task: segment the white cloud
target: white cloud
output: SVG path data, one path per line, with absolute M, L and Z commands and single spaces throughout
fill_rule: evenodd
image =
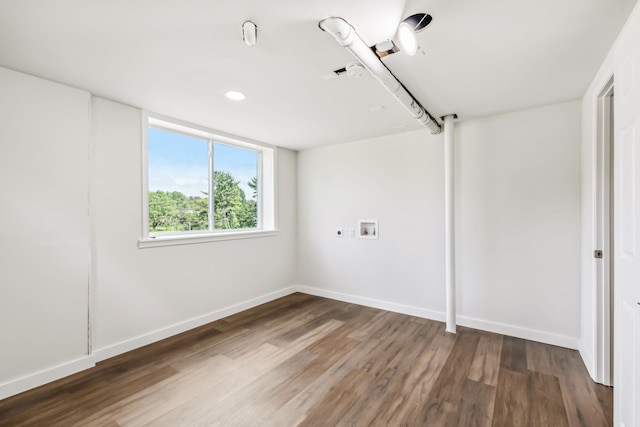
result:
M 155 167 L 149 174 L 149 191 L 178 191 L 188 196 L 203 196 L 203 192 L 208 192 L 208 170 L 205 168 L 198 168 L 174 166 Z M 256 176 L 256 170 L 249 168 L 244 169 L 237 169 L 231 172 L 234 177 L 240 182 L 239 185 L 244 192 L 247 199 L 251 199 L 254 191 L 248 186 L 248 182 Z
M 177 191 L 181 192 L 187 196 L 203 196 L 202 192 L 208 192 L 208 170 L 200 168 L 186 168 L 182 167 L 164 166 L 166 167 L 156 168 L 150 173 L 149 180 L 149 191 L 169 191 L 167 192 Z

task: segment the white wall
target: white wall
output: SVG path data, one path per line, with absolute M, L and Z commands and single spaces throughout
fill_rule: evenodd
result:
M 95 97 L 92 103 L 94 141 L 92 169 L 94 173 L 93 196 L 93 219 L 95 228 L 93 304 L 94 312 L 93 347 L 99 360 L 224 316 L 228 313 L 291 292 L 295 276 L 296 182 L 296 153 L 280 148 L 277 153 L 279 236 L 186 245 L 138 249 L 138 239 L 142 236 L 141 117 L 141 110 Z
M 70 373 L 91 365 L 87 357 L 87 332 L 89 255 L 88 176 L 89 94 L 85 92 L 8 70 L 0 67 L 0 191 L 3 207 L 0 211 L 0 399 L 40 384 L 55 377 Z M 46 372 L 40 379 L 29 378 L 31 373 Z
M 440 317 L 444 304 L 444 240 L 442 200 L 443 196 L 442 136 L 433 136 L 424 131 L 410 133 L 302 151 L 298 153 L 298 251 L 298 280 L 304 291 L 374 306 L 408 312 L 427 317 Z M 355 227 L 357 219 L 377 219 L 379 223 L 379 241 L 349 238 L 348 228 Z M 338 227 L 345 228 L 347 237 L 337 238 L 334 231 Z
M 456 127 L 456 181 L 457 283 L 458 307 L 461 323 L 574 348 L 579 334 L 580 296 L 579 283 L 580 261 L 580 102 L 566 103 L 464 122 Z
M 0 180 L 5 206 L 0 213 L 0 399 L 90 367 L 98 361 L 295 291 L 296 264 L 296 153 L 285 149 L 277 149 L 277 183 L 279 232 L 276 236 L 178 246 L 138 249 L 138 240 L 142 237 L 141 110 L 91 96 L 87 92 L 0 68 Z M 88 339 L 90 311 L 92 339 Z
M 575 348 L 579 331 L 580 163 L 580 103 L 570 102 L 562 104 L 458 123 L 455 131 L 458 319 L 461 324 Z M 299 229 L 299 284 L 308 292 L 442 320 L 444 316 L 444 245 L 442 137 L 420 131 L 304 151 L 298 153 Z M 335 227 L 351 228 L 359 218 L 380 220 L 380 239 L 374 241 L 334 237 Z

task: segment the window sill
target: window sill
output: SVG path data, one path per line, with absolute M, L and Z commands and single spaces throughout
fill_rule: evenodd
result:
M 224 232 L 207 234 L 185 235 L 159 236 L 154 238 L 142 239 L 138 240 L 138 248 L 141 249 L 156 247 L 196 244 L 221 241 L 267 237 L 276 236 L 280 233 L 278 230 L 251 230 L 249 231 Z

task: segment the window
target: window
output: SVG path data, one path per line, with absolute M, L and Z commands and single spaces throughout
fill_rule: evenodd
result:
M 141 247 L 245 237 L 255 237 L 275 231 L 274 198 L 274 149 L 255 142 L 233 137 L 195 126 L 147 115 L 144 119 L 145 132 L 144 155 L 145 183 L 143 191 L 143 237 L 140 243 Z

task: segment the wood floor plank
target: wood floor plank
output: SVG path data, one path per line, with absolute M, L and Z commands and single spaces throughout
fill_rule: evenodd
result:
M 136 383 L 139 379 L 147 377 L 150 372 L 164 367 L 164 363 L 169 359 L 185 357 L 199 347 L 202 343 L 206 343 L 220 335 L 220 331 L 215 328 L 216 322 L 190 332 L 177 335 L 152 345 L 143 347 L 123 355 L 98 363 L 95 368 L 72 375 L 55 382 L 55 386 L 63 392 L 52 393 L 47 386 L 40 387 L 18 396 L 0 401 L 0 426 L 4 417 L 10 419 L 16 411 L 20 412 L 34 406 L 39 407 L 43 413 L 48 406 L 57 407 L 73 402 L 81 402 L 81 398 L 91 394 L 92 390 L 97 390 L 100 394 L 106 386 L 119 386 L 128 389 L 122 382 Z M 136 390 L 135 386 L 129 390 Z
M 530 422 L 532 426 L 549 427 L 564 427 L 569 426 L 559 382 L 557 377 L 541 373 L 530 371 L 528 377 L 528 385 L 529 415 Z
M 86 418 L 91 415 L 91 411 L 99 411 L 125 398 L 177 374 L 176 370 L 168 365 L 157 369 L 150 370 L 144 375 L 132 380 L 127 377 L 120 377 L 114 385 L 121 390 L 116 394 L 103 394 L 103 388 L 107 384 L 95 383 L 93 387 L 88 387 L 82 390 L 67 394 L 63 402 L 55 400 L 46 404 L 40 405 L 37 412 L 24 412 L 19 416 L 13 418 L 11 425 L 18 426 L 22 425 L 29 426 L 33 425 L 54 426 L 68 426 L 85 422 Z M 64 412 L 59 410 L 61 404 L 65 406 Z
M 331 350 L 320 354 L 321 357 L 316 357 L 304 368 L 294 373 L 284 381 L 274 386 L 263 398 L 260 402 L 253 405 L 269 414 L 274 414 L 288 402 L 298 396 L 305 390 L 309 388 L 319 377 L 323 375 L 332 367 L 338 366 L 337 362 L 341 360 L 359 345 L 357 341 L 346 337 L 342 337 Z
M 220 401 L 209 406 L 206 412 L 201 415 L 200 422 L 212 427 L 217 426 L 250 425 L 253 420 L 260 420 L 278 408 L 272 407 L 270 408 L 255 402 L 264 402 L 269 396 L 273 388 L 285 381 L 293 374 L 302 370 L 318 356 L 304 350 L 291 356 L 273 369 L 258 377 L 235 393 L 231 393 Z
M 349 334 L 349 337 L 363 341 L 370 338 L 376 338 L 381 332 L 381 325 L 387 325 L 387 328 L 391 323 L 391 319 L 394 317 L 395 313 L 384 311 L 378 311 L 373 317 L 369 323 L 355 330 Z
M 421 326 L 404 320 L 396 331 L 385 328 L 384 333 L 380 334 L 378 339 L 372 339 L 367 341 L 360 346 L 361 351 L 353 355 L 348 361 L 355 369 L 362 369 L 376 376 L 380 375 L 406 346 L 406 342 L 412 338 Z
M 413 411 L 406 412 L 404 418 L 396 425 L 409 427 L 418 426 L 441 427 L 448 427 L 454 425 L 456 414 L 456 405 L 433 397 L 427 397 L 422 405 L 418 407 Z
M 360 400 L 366 399 L 366 391 L 375 378 L 371 373 L 361 370 L 353 370 L 339 383 L 326 396 L 304 419 L 299 425 L 312 427 L 322 425 L 333 426 L 337 425 L 347 411 Z
M 344 415 L 341 419 L 340 425 L 352 426 L 359 425 L 372 425 L 378 418 L 380 406 L 384 404 L 388 396 L 397 395 L 402 384 L 401 377 L 403 374 L 396 369 L 389 367 L 371 383 L 370 387 L 366 391 L 366 398 L 361 399 L 352 406 Z
M 505 336 L 503 339 L 501 358 L 500 364 L 501 368 L 521 373 L 526 374 L 528 370 L 527 353 L 525 340 L 518 338 Z
M 529 369 L 557 377 L 559 381 L 565 408 L 570 426 L 613 426 L 612 389 L 595 383 L 591 380 L 577 351 L 535 342 L 527 342 L 527 348 Z
M 473 381 L 478 381 L 490 386 L 496 386 L 500 366 L 502 343 L 502 336 L 495 334 L 488 334 L 480 336 L 477 349 L 470 369 L 468 378 Z
M 100 363 L 94 368 L 10 398 L 0 401 L 0 426 L 86 427 L 175 426 L 285 426 L 308 425 L 368 426 L 560 426 L 599 427 L 612 425 L 612 389 L 593 383 L 576 351 L 465 328 L 454 334 L 446 333 L 443 323 L 303 294 L 293 294 Z
M 414 323 L 416 327 L 410 332 L 415 344 L 398 352 L 388 365 L 385 371 L 378 376 L 367 391 L 367 398 L 362 400 L 352 407 L 342 420 L 340 424 L 349 425 L 372 425 L 376 423 L 389 423 L 388 415 L 393 414 L 397 408 L 392 399 L 391 404 L 391 411 L 387 414 L 380 409 L 389 406 L 390 396 L 399 396 L 403 395 L 402 389 L 406 387 L 408 382 L 412 384 L 411 388 L 415 387 L 416 378 L 415 374 L 421 372 L 421 356 L 427 352 L 439 329 L 435 323 Z
M 422 408 L 436 402 L 439 406 L 442 402 L 435 401 L 431 396 L 431 391 L 437 380 L 443 367 L 447 360 L 456 341 L 456 336 L 445 332 L 440 324 L 439 331 L 423 352 L 417 358 L 403 383 L 400 393 L 392 398 L 389 402 L 380 409 L 377 419 L 389 425 L 401 425 L 414 417 L 415 413 L 422 413 Z M 448 405 L 443 404 L 443 411 L 447 412 Z
M 492 427 L 530 427 L 529 413 L 528 384 L 528 375 L 508 369 L 500 369 L 496 393 L 492 423 Z
M 376 312 L 369 309 L 361 310 L 359 314 L 338 328 L 309 346 L 308 350 L 312 352 L 325 353 L 334 349 L 337 343 L 341 342 L 344 338 L 348 338 L 349 341 L 361 341 L 353 337 L 352 332 L 360 329 L 367 325 L 371 324 Z
M 612 389 L 613 388 L 597 384 L 593 384 L 594 389 L 606 420 L 608 427 L 613 427 L 613 411 L 614 413 L 613 402 Z
M 217 355 L 200 364 L 189 366 L 176 375 L 136 393 L 100 410 L 95 410 L 82 421 L 87 424 L 100 425 L 116 418 L 123 425 L 141 425 L 148 423 L 164 414 L 189 402 L 224 380 L 225 373 L 234 369 L 234 361 L 223 355 Z
M 466 329 L 462 329 L 458 332 L 456 342 L 432 390 L 432 396 L 451 403 L 457 403 L 467 380 L 478 345 L 480 337 L 477 332 Z
M 496 387 L 488 385 L 484 383 L 471 380 L 466 380 L 462 391 L 456 413 L 457 419 L 452 422 L 452 425 L 462 427 L 491 427 L 494 408 Z
M 211 378 L 207 388 L 196 395 L 189 393 L 189 400 L 178 406 L 161 414 L 156 418 L 145 424 L 135 424 L 161 427 L 164 426 L 168 427 L 182 425 L 197 424 L 207 411 L 210 405 L 214 404 L 225 398 L 228 394 L 237 392 L 261 375 L 279 364 L 280 348 L 268 344 L 263 344 L 250 355 L 244 358 L 241 364 L 234 365 L 227 372 L 217 372 L 215 378 Z
M 269 419 L 267 425 L 275 427 L 284 426 L 295 426 L 302 422 L 308 415 L 333 389 L 338 384 L 347 376 L 354 371 L 353 367 L 345 362 L 351 353 L 339 359 L 316 378 L 309 382 L 274 413 Z
M 274 417 L 272 425 L 293 425 L 306 418 L 308 414 L 325 394 L 329 393 L 332 389 L 327 387 L 333 381 L 343 377 L 354 371 L 364 371 L 369 373 L 374 377 L 380 373 L 389 362 L 400 350 L 401 346 L 405 341 L 393 334 L 401 331 L 406 334 L 410 333 L 412 329 L 404 328 L 409 322 L 410 316 L 401 316 L 395 313 L 388 313 L 388 316 L 375 316 L 370 325 L 365 326 L 366 329 L 372 331 L 371 338 L 359 345 L 358 350 L 348 354 L 304 389 L 281 408 Z M 394 325 L 389 325 L 390 321 L 394 319 L 401 320 Z M 349 334 L 348 337 L 359 336 L 356 334 Z M 318 348 L 314 344 L 311 348 Z
M 561 367 L 555 366 L 551 356 L 552 346 L 537 342 L 527 341 L 526 345 L 527 357 L 527 366 L 528 370 L 554 376 L 562 375 Z
M 243 323 L 242 328 L 247 328 L 248 334 L 245 339 L 238 341 L 239 345 L 233 346 L 229 345 L 223 350 L 224 354 L 234 359 L 240 357 L 251 349 L 244 344 L 248 339 L 256 345 L 267 343 L 281 347 L 284 347 L 293 340 L 298 337 L 313 329 L 322 322 L 316 321 L 318 314 L 314 314 L 314 308 L 318 306 L 309 303 L 295 310 L 281 310 L 278 317 L 273 317 L 268 320 L 258 316 L 262 321 L 256 322 Z M 329 308 L 327 307 L 321 312 L 323 313 Z M 308 324 L 314 322 L 312 326 Z
M 166 413 L 149 423 L 154 426 L 168 426 L 193 423 L 205 423 L 210 422 L 212 416 L 209 411 L 210 406 L 219 402 L 227 397 L 229 393 L 237 393 L 249 384 L 270 370 L 275 368 L 293 355 L 303 350 L 312 342 L 340 326 L 343 322 L 331 320 L 295 340 L 286 350 L 269 344 L 262 344 L 258 350 L 238 362 L 234 369 L 224 374 L 225 381 L 210 389 L 187 404 Z
M 277 299 L 261 305 L 248 309 L 225 318 L 227 322 L 236 326 L 240 325 L 246 327 L 246 325 L 264 323 L 283 314 L 283 311 L 296 311 L 305 307 L 305 305 L 315 302 L 321 304 L 325 302 L 304 294 L 298 293 Z
M 560 385 L 570 426 L 590 427 L 603 426 L 607 426 L 610 422 L 606 416 L 595 389 L 602 386 L 594 383 L 590 378 L 576 350 L 563 351 L 567 349 L 553 347 L 551 356 L 554 361 L 554 364 L 562 369 L 563 374 L 559 376 Z
M 287 329 L 274 336 L 271 339 L 267 338 L 268 342 L 277 345 L 284 346 L 309 332 L 310 331 L 322 325 L 331 320 L 337 320 L 343 316 L 343 310 L 339 308 L 327 311 L 327 312 L 312 318 L 286 328 Z

